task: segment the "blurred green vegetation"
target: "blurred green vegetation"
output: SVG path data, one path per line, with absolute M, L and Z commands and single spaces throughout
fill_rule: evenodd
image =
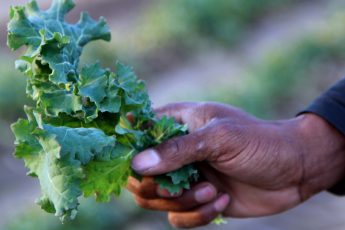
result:
M 0 58 L 0 119 L 9 121 L 13 121 L 16 117 L 24 115 L 23 108 L 23 104 L 29 104 L 30 100 L 26 96 L 25 90 L 26 86 L 26 82 L 24 77 L 18 71 L 14 69 L 14 59 L 10 57 L 5 56 L 1 55 Z
M 115 226 L 123 224 L 128 220 L 128 214 L 132 214 L 134 213 L 129 213 L 124 210 L 123 212 L 119 212 L 118 207 L 114 203 L 104 204 L 96 204 L 91 200 L 83 200 L 84 203 L 79 212 L 79 216 L 73 221 L 62 224 L 59 219 L 42 211 L 37 208 L 33 208 L 29 211 L 19 216 L 12 222 L 7 225 L 7 230 L 44 230 L 48 229 L 53 230 L 77 230 L 81 228 L 86 230 L 90 230 L 97 229 L 104 230 L 109 229 Z
M 81 205 L 76 219 L 74 220 L 63 223 L 56 217 L 50 214 L 45 213 L 37 207 L 35 207 L 20 215 L 15 219 L 7 224 L 6 229 L 11 230 L 77 230 L 81 229 L 86 230 L 105 230 L 114 229 L 118 230 L 131 228 L 129 226 L 135 227 L 135 224 L 129 220 L 135 219 L 139 221 L 143 218 L 148 217 L 148 214 L 144 212 L 144 210 L 138 208 L 133 202 L 128 193 L 122 195 L 122 199 L 108 203 L 97 203 L 92 199 L 82 199 Z M 166 223 L 158 221 L 156 225 L 164 229 L 169 229 Z
M 114 33 L 112 44 L 113 49 L 102 49 L 102 46 L 97 48 L 104 50 L 104 55 L 109 57 L 108 52 L 116 52 L 121 59 L 134 65 L 146 77 L 150 77 L 151 72 L 163 71 L 182 63 L 189 58 L 198 54 L 199 51 L 203 51 L 218 46 L 230 50 L 240 43 L 249 33 L 253 29 L 259 24 L 263 18 L 287 9 L 294 5 L 304 1 L 292 0 L 264 0 L 260 1 L 254 0 L 220 0 L 216 1 L 204 0 L 184 0 L 164 1 L 160 0 L 148 5 L 141 14 L 139 23 L 131 26 L 121 34 Z M 94 55 L 101 59 L 105 58 L 101 56 L 96 55 L 101 53 L 94 49 Z
M 202 39 L 208 39 L 218 42 L 223 45 L 229 47 L 239 41 L 246 33 L 251 28 L 257 24 L 263 16 L 282 9 L 299 1 L 296 0 L 264 0 L 260 1 L 254 0 L 220 0 L 216 1 L 202 0 L 176 0 L 172 1 L 161 1 L 151 7 L 145 15 L 143 23 L 140 27 L 139 41 L 143 41 L 148 45 L 161 41 L 163 43 L 170 43 L 175 40 L 180 46 L 182 42 L 188 45 L 194 45 Z
M 302 109 L 323 91 L 341 77 L 340 73 L 345 74 L 345 31 L 342 23 L 345 19 L 345 11 L 338 11 L 330 20 L 325 27 L 314 33 L 309 34 L 277 51 L 272 50 L 270 53 L 261 63 L 251 67 L 248 75 L 243 77 L 240 83 L 233 87 L 231 85 L 223 86 L 213 94 L 211 93 L 206 99 L 220 101 L 238 106 L 243 108 L 249 112 L 264 118 L 275 118 L 293 116 Z

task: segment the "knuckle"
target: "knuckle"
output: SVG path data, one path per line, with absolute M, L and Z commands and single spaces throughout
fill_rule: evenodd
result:
M 142 197 L 142 198 L 151 199 L 156 197 L 157 196 L 156 191 L 156 189 L 154 188 L 141 185 L 139 189 L 136 191 L 136 195 Z
M 137 197 L 136 195 L 135 200 L 138 206 L 142 207 L 140 208 L 148 209 L 152 209 L 150 204 L 149 200 L 144 199 L 138 196 Z
M 212 127 L 216 130 L 214 130 L 218 137 L 219 136 L 228 136 L 235 131 L 236 131 L 234 125 L 233 125 L 225 120 L 216 120 L 214 126 Z
M 216 141 L 215 142 L 225 146 L 230 143 L 235 144 L 243 141 L 243 135 L 245 127 L 237 125 L 233 123 L 226 120 L 217 120 L 214 125 L 210 127 L 209 138 L 210 138 Z
M 199 221 L 200 225 L 206 225 L 208 224 L 214 219 L 216 215 L 211 215 L 204 213 L 200 212 L 200 214 Z
M 192 228 L 206 225 L 210 223 L 212 221 L 210 220 L 205 220 L 200 213 L 196 212 L 183 214 L 184 213 L 174 213 L 172 212 L 168 214 L 168 220 L 171 225 L 177 228 Z
M 136 195 L 135 200 L 139 207 L 146 209 L 160 211 L 169 211 L 180 212 L 185 210 L 185 209 L 184 205 L 174 201 L 172 201 L 161 199 L 145 199 L 137 196 Z
M 179 138 L 174 138 L 170 140 L 171 148 L 170 146 L 171 150 L 171 154 L 176 155 L 177 155 L 178 152 L 182 149 L 183 149 L 183 142 L 181 140 L 183 139 Z
M 130 177 L 128 180 L 128 182 L 126 186 L 127 190 L 132 193 L 136 195 L 140 195 L 140 183 L 132 178 Z
M 178 138 L 173 138 L 162 144 L 160 147 L 159 152 L 163 152 L 166 154 L 162 154 L 162 158 L 168 157 L 169 158 L 169 162 L 174 162 L 174 160 L 178 160 L 181 155 L 180 151 L 184 149 L 184 144 L 181 138 L 177 137 Z M 164 151 L 160 151 L 161 149 Z
M 189 207 L 186 207 L 186 205 L 181 203 L 177 201 L 173 202 L 170 203 L 169 201 L 169 208 L 167 209 L 166 210 L 178 212 L 187 211 L 185 210 Z
M 176 219 L 170 212 L 168 216 L 168 221 L 173 227 L 178 228 L 180 228 L 183 227 L 179 225 L 178 221 L 176 221 Z
M 196 133 L 194 133 L 187 137 L 174 138 L 170 140 L 170 146 L 169 157 L 170 163 L 175 165 L 177 161 L 178 162 L 195 161 L 199 161 L 203 159 L 203 154 L 201 154 L 205 149 L 206 145 L 204 140 L 202 139 L 204 138 L 199 137 L 200 135 Z M 184 165 L 180 165 L 181 168 Z
M 136 194 L 137 192 L 134 186 L 133 185 L 128 183 L 126 186 L 126 189 L 131 193 Z
M 142 198 L 146 198 L 150 197 L 145 190 L 141 189 L 139 189 L 136 193 L 136 195 L 142 197 Z
M 195 226 L 191 225 L 190 221 L 186 220 L 181 218 L 181 216 L 172 212 L 169 212 L 168 216 L 168 220 L 171 225 L 176 228 L 190 228 Z
M 149 177 L 144 177 L 141 182 L 139 182 L 135 183 L 134 189 L 132 189 L 137 196 L 147 199 L 152 199 L 157 197 L 157 186 L 154 182 L 153 178 Z

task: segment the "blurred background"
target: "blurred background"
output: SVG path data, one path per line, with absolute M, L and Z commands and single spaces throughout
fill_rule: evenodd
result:
M 71 22 L 76 22 L 82 9 L 88 11 L 95 19 L 103 15 L 110 25 L 113 37 L 111 43 L 95 42 L 87 47 L 82 58 L 82 63 L 91 63 L 98 59 L 105 67 L 113 67 L 116 59 L 134 67 L 138 76 L 146 81 L 150 95 L 155 106 L 177 101 L 198 101 L 211 100 L 232 104 L 265 119 L 282 119 L 292 117 L 311 102 L 316 97 L 345 74 L 345 0 L 339 0 L 194 0 L 175 0 L 171 1 L 155 0 L 78 0 L 76 8 L 67 19 Z M 6 45 L 6 26 L 9 6 L 24 4 L 25 0 L 2 0 L 0 10 L 0 214 L 0 229 L 23 230 L 71 230 L 80 229 L 157 230 L 172 229 L 166 221 L 164 213 L 146 211 L 137 207 L 128 193 L 124 192 L 120 198 L 108 204 L 95 204 L 93 199 L 83 200 L 78 217 L 74 222 L 62 225 L 56 217 L 44 213 L 34 203 L 35 198 L 39 197 L 39 185 L 36 180 L 25 176 L 26 171 L 22 162 L 13 158 L 13 137 L 9 128 L 10 124 L 23 115 L 23 105 L 29 103 L 25 95 L 25 78 L 14 69 L 14 61 L 21 53 L 10 53 Z M 345 229 L 345 198 L 338 198 L 326 193 L 321 193 L 302 205 L 285 213 L 270 217 L 251 219 L 229 219 L 228 224 L 219 226 L 211 225 L 200 229 L 266 230 L 281 229 L 317 229 L 341 230 Z M 38 0 L 43 9 L 49 6 L 50 0 Z

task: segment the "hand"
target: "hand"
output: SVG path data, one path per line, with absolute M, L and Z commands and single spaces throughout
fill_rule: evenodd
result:
M 168 192 L 158 188 L 150 177 L 144 179 L 141 183 L 131 178 L 128 187 L 130 191 L 134 193 L 137 203 L 145 208 L 169 212 L 169 222 L 176 227 L 194 227 L 207 224 L 219 214 L 229 217 L 255 217 L 275 214 L 291 208 L 299 204 L 315 194 L 332 186 L 344 176 L 345 166 L 345 138 L 321 118 L 313 114 L 305 114 L 289 120 L 275 121 L 271 122 L 258 119 L 238 109 L 226 105 L 214 103 L 180 103 L 166 106 L 157 110 L 158 115 L 166 115 L 175 117 L 176 121 L 188 125 L 189 134 L 184 136 L 171 139 L 154 148 L 146 150 L 135 157 L 132 162 L 132 168 L 141 175 L 152 176 L 169 172 L 196 161 L 198 168 L 205 179 L 195 184 L 190 191 L 182 191 L 174 196 L 170 196 Z

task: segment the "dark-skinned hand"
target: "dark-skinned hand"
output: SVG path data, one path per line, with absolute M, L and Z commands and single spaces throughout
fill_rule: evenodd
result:
M 331 187 L 344 176 L 345 167 L 345 138 L 319 116 L 312 114 L 304 114 L 292 119 L 279 121 L 267 121 L 256 118 L 236 108 L 227 105 L 216 103 L 176 103 L 160 108 L 156 111 L 159 116 L 165 115 L 174 117 L 178 123 L 188 124 L 189 134 L 169 140 L 154 148 L 145 150 L 134 157 L 131 167 L 138 173 L 146 177 L 140 182 L 131 177 L 127 188 L 133 193 L 138 204 L 144 208 L 168 212 L 169 221 L 173 226 L 181 228 L 189 228 L 205 225 L 221 214 L 226 217 L 257 217 L 275 214 L 289 209 L 301 203 L 313 195 Z M 177 194 L 171 195 L 165 190 L 161 189 L 154 183 L 152 176 L 169 172 L 191 163 L 195 163 L 203 176 L 204 180 L 197 183 L 188 191 L 181 191 Z

